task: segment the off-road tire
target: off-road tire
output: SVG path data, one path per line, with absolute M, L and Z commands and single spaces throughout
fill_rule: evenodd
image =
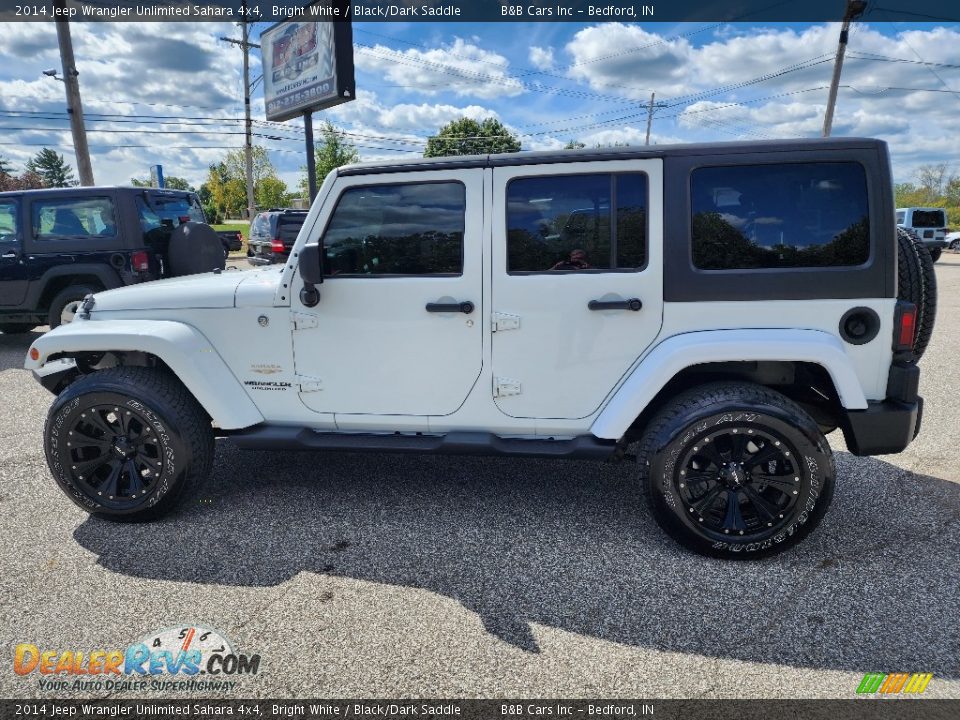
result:
M 942 248 L 934 248 L 929 250 L 930 255 L 932 260 L 935 264 L 941 256 L 942 252 Z
M 0 332 L 7 335 L 22 334 L 26 333 L 34 329 L 37 325 L 28 323 L 0 323 Z
M 87 295 L 98 291 L 98 289 L 84 285 L 71 285 L 58 293 L 53 299 L 50 304 L 48 312 L 48 324 L 51 329 L 55 328 L 64 323 L 63 317 L 64 311 L 70 306 L 81 303 Z
M 937 304 L 937 284 L 933 261 L 928 250 L 916 235 L 902 228 L 898 228 L 898 289 L 897 298 L 912 303 L 918 308 L 917 327 L 913 348 L 914 360 L 920 360 L 929 343 L 935 323 Z
M 143 367 L 117 367 L 95 372 L 76 381 L 60 394 L 49 411 L 44 430 L 45 453 L 48 465 L 58 485 L 74 503 L 95 516 L 113 521 L 136 522 L 153 520 L 169 512 L 211 472 L 215 447 L 210 418 L 188 390 L 169 371 Z M 118 446 L 121 439 L 126 447 L 134 447 L 132 459 L 124 456 Z M 127 467 L 128 461 L 138 473 L 136 488 Z M 114 472 L 118 473 L 113 485 L 115 496 L 106 491 Z M 105 426 L 113 435 L 99 431 Z
M 753 559 L 779 553 L 798 543 L 818 525 L 832 501 L 835 473 L 831 448 L 814 420 L 795 403 L 779 393 L 753 383 L 719 382 L 698 386 L 672 399 L 650 421 L 640 441 L 638 456 L 641 484 L 654 518 L 665 532 L 685 547 L 703 555 L 731 559 Z M 730 499 L 736 499 L 736 510 L 731 512 Z M 740 442 L 739 460 L 735 449 Z

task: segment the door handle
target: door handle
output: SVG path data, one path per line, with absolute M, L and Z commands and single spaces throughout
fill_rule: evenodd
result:
M 0 255 L 0 258 L 5 259 L 15 259 L 19 257 L 19 253 L 15 251 L 9 251 Z
M 471 314 L 475 308 L 474 304 L 470 301 L 464 301 L 459 303 L 427 303 L 425 308 L 428 312 L 443 313 L 460 312 L 466 314 Z
M 636 312 L 642 309 L 642 301 L 638 298 L 631 298 L 624 300 L 591 300 L 588 304 L 588 309 L 592 311 L 613 310 L 628 310 Z

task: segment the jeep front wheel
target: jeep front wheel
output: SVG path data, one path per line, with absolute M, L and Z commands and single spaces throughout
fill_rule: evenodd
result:
M 834 466 L 830 447 L 813 419 L 787 397 L 761 386 L 745 383 L 723 382 L 700 386 L 673 399 L 654 417 L 642 439 L 638 457 L 647 501 L 658 524 L 671 536 L 686 547 L 704 555 L 727 558 L 755 558 L 780 552 L 797 543 L 819 523 L 831 501 L 834 488 Z
M 44 431 L 46 459 L 56 482 L 72 501 L 88 512 L 102 518 L 119 521 L 142 521 L 156 518 L 171 510 L 188 487 L 195 485 L 211 471 L 214 452 L 214 440 L 210 420 L 202 408 L 178 380 L 163 370 L 143 367 L 118 367 L 96 372 L 73 383 L 57 398 L 49 412 Z
M 52 329 L 72 321 L 85 297 L 89 294 L 96 293 L 95 289 L 88 286 L 75 285 L 67 287 L 55 296 L 51 302 L 48 313 L 48 325 Z

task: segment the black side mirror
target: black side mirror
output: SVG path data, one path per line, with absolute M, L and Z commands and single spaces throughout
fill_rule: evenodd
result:
M 321 249 L 319 245 L 314 244 L 304 246 L 300 251 L 298 265 L 299 271 L 304 283 L 300 293 L 300 300 L 306 307 L 312 307 L 318 304 L 320 297 L 319 292 L 315 286 L 323 282 L 323 276 L 321 260 Z
M 320 245 L 306 245 L 300 250 L 299 259 L 299 269 L 300 275 L 306 285 L 312 285 L 321 284 L 323 280 L 321 261 Z

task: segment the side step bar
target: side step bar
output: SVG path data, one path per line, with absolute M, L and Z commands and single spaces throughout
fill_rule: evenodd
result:
M 241 448 L 267 450 L 323 450 L 398 453 L 428 453 L 470 455 L 501 455 L 539 457 L 605 459 L 615 452 L 616 441 L 599 439 L 591 435 L 580 436 L 565 440 L 529 439 L 504 438 L 490 433 L 476 432 L 452 432 L 444 435 L 339 433 L 319 432 L 306 428 L 275 426 L 257 426 L 226 434 Z

